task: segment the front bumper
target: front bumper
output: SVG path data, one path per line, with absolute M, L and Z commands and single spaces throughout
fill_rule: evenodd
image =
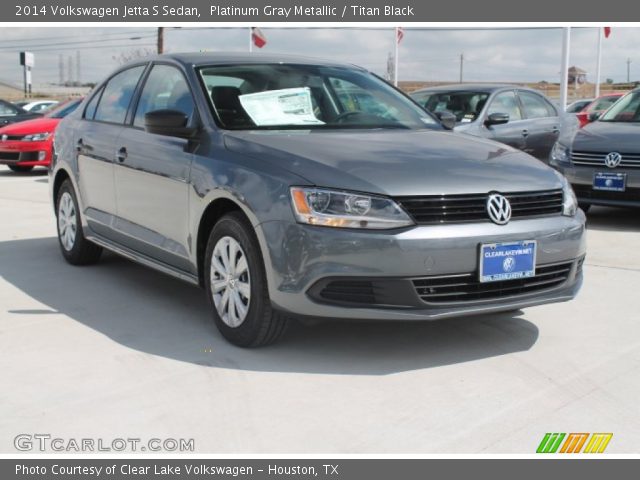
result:
M 5 165 L 34 166 L 48 166 L 51 161 L 51 141 L 37 142 L 6 141 L 0 143 L 0 164 Z
M 552 162 L 552 166 L 562 173 L 566 177 L 573 187 L 580 204 L 595 205 L 629 207 L 640 207 L 640 169 L 628 168 L 620 168 L 610 169 L 605 166 L 597 167 Z M 625 191 L 621 192 L 597 190 L 592 189 L 594 174 L 599 172 L 610 173 L 621 173 L 626 174 L 626 186 Z
M 586 251 L 584 214 L 580 211 L 574 218 L 556 216 L 511 221 L 507 226 L 499 226 L 488 222 L 434 226 L 418 226 L 403 230 L 390 232 L 347 230 L 318 227 L 278 221 L 261 223 L 257 228 L 265 260 L 271 300 L 276 308 L 298 315 L 325 318 L 392 320 L 421 320 L 516 309 L 534 305 L 570 300 L 577 294 L 582 282 L 581 263 Z M 415 279 L 462 274 L 477 274 L 480 243 L 537 240 L 537 265 L 570 264 L 566 280 L 547 288 L 534 291 L 509 290 L 497 296 L 435 304 L 421 300 L 412 283 Z M 323 300 L 319 291 L 325 283 L 336 279 L 369 281 L 378 291 L 380 285 L 390 286 L 380 296 L 386 300 L 367 303 L 365 296 L 359 304 Z

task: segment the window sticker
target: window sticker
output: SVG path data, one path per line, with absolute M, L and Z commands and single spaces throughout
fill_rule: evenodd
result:
M 286 125 L 325 124 L 316 118 L 313 112 L 313 107 L 311 99 L 311 90 L 307 87 L 267 91 L 239 96 L 241 105 L 257 126 Z

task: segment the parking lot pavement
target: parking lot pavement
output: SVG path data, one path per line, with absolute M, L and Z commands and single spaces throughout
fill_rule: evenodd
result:
M 194 438 L 197 453 L 402 453 L 533 453 L 545 432 L 614 432 L 607 453 L 639 452 L 640 446 L 640 211 L 595 208 L 590 211 L 585 284 L 574 302 L 531 308 L 514 314 L 492 315 L 427 323 L 325 323 L 309 327 L 294 325 L 279 344 L 256 350 L 244 350 L 227 345 L 210 322 L 205 296 L 200 290 L 110 254 L 93 267 L 71 267 L 59 255 L 46 175 L 19 175 L 0 169 L 0 453 L 14 453 L 14 435 L 43 433 L 62 438 Z

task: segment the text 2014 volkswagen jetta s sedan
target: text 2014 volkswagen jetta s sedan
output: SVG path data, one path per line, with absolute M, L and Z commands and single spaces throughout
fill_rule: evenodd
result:
M 501 144 L 452 133 L 410 99 L 375 76 L 357 67 L 296 57 L 205 53 L 162 56 L 124 66 L 97 87 L 78 110 L 61 122 L 57 132 L 51 184 L 62 254 L 72 265 L 96 262 L 103 247 L 205 288 L 217 327 L 228 340 L 243 347 L 271 343 L 283 332 L 288 318 L 301 315 L 319 318 L 398 320 L 427 320 L 467 314 L 504 311 L 574 298 L 581 284 L 585 244 L 585 219 L 568 184 L 560 174 L 524 153 Z

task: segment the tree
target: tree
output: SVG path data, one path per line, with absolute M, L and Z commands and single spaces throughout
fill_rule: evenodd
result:
M 117 55 L 113 55 L 112 58 L 115 61 L 120 65 L 126 64 L 131 61 L 147 57 L 156 53 L 154 50 L 147 48 L 139 48 L 127 52 L 123 52 Z
M 606 83 L 610 85 L 614 83 L 614 80 L 610 78 L 607 78 L 606 81 Z

